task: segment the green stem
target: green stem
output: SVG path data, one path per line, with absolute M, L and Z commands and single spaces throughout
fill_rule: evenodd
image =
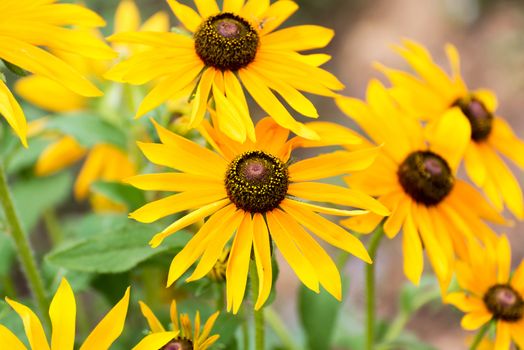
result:
M 55 212 L 52 208 L 45 211 L 43 216 L 46 229 L 51 240 L 54 246 L 61 242 L 63 237 L 58 219 Z
M 266 307 L 265 310 L 265 317 L 268 324 L 271 328 L 280 339 L 285 349 L 292 350 L 300 350 L 301 348 L 290 335 L 284 323 L 280 317 L 277 312 L 270 307 Z
M 488 322 L 481 328 L 475 337 L 469 349 L 472 350 L 476 350 L 478 346 L 481 342 L 489 328 L 491 324 L 491 322 Z
M 38 269 L 34 256 L 27 237 L 24 233 L 18 216 L 15 209 L 8 185 L 3 165 L 0 160 L 0 201 L 10 228 L 10 232 L 16 247 L 20 261 L 22 265 L 31 290 L 36 300 L 42 316 L 49 325 L 47 316 L 48 314 L 48 302 L 44 287 L 43 280 Z
M 264 350 L 264 333 L 265 329 L 264 312 L 264 307 L 258 310 L 254 310 L 254 318 L 255 340 L 255 350 Z M 258 275 L 255 262 L 253 261 L 251 264 L 250 270 L 251 293 L 252 295 L 253 305 L 255 305 L 257 299 L 259 286 L 258 279 Z
M 367 303 L 366 306 L 367 312 L 366 335 L 366 350 L 374 350 L 375 330 L 375 261 L 371 264 L 366 264 L 365 268 L 366 288 L 366 299 Z M 368 249 L 370 257 L 374 260 L 382 237 L 383 237 L 383 228 L 381 223 L 375 230 L 371 238 Z

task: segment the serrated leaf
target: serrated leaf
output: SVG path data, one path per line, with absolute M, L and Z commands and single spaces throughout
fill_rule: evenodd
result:
M 52 264 L 72 270 L 77 271 L 100 273 L 119 273 L 127 271 L 153 256 L 169 251 L 174 254 L 177 249 L 181 249 L 192 236 L 183 230 L 177 233 L 157 248 L 151 248 L 148 243 L 154 234 L 159 231 L 159 227 L 155 225 L 148 225 L 130 222 L 123 227 L 86 238 L 75 243 L 68 243 L 63 249 L 59 248 L 45 257 Z
M 112 124 L 94 115 L 85 113 L 76 113 L 74 114 L 63 115 L 50 119 L 45 128 L 59 131 L 64 134 L 72 136 L 82 145 L 86 147 L 91 147 L 97 144 L 104 143 L 112 144 L 125 150 L 127 144 L 126 139 L 126 135 L 118 128 Z

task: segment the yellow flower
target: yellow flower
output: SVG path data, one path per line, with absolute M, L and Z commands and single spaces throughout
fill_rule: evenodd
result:
M 22 320 L 31 349 L 36 350 L 73 350 L 75 341 L 76 307 L 75 299 L 72 289 L 66 280 L 62 279 L 59 287 L 51 303 L 49 310 L 49 315 L 51 319 L 52 329 L 51 343 L 48 343 L 42 324 L 33 311 L 22 304 L 6 298 L 7 303 L 12 307 Z M 120 335 L 123 329 L 128 307 L 130 291 L 128 287 L 123 297 L 106 315 L 98 324 L 83 343 L 79 350 L 107 350 Z M 26 348 L 20 340 L 6 327 L 0 324 L 0 342 L 2 349 L 17 350 L 25 350 Z
M 192 127 L 198 126 L 203 118 L 211 95 L 217 108 L 219 129 L 231 138 L 241 142 L 248 138 L 255 141 L 254 125 L 251 120 L 243 88 L 247 90 L 259 106 L 273 117 L 278 124 L 305 138 L 317 138 L 315 132 L 295 120 L 289 112 L 274 94 L 275 91 L 296 111 L 308 117 L 317 118 L 318 114 L 315 107 L 300 91 L 323 96 L 334 96 L 333 90 L 339 90 L 344 87 L 333 75 L 320 68 L 331 57 L 323 54 L 304 55 L 298 52 L 325 47 L 333 38 L 333 31 L 319 26 L 307 25 L 290 27 L 276 31 L 274 30 L 299 8 L 293 1 L 278 1 L 270 5 L 269 1 L 249 0 L 244 4 L 243 0 L 226 0 L 221 11 L 215 0 L 195 0 L 198 12 L 174 0 L 168 0 L 171 9 L 192 36 L 176 33 L 123 33 L 110 36 L 109 41 L 143 44 L 149 46 L 150 50 L 133 55 L 130 59 L 117 65 L 105 75 L 108 79 L 139 85 L 154 80 L 161 79 L 141 103 L 136 116 L 140 117 L 168 100 L 189 96 L 194 90 L 194 100 L 190 122 Z
M 167 331 L 148 306 L 142 302 L 139 302 L 142 314 L 146 319 L 149 325 L 151 332 L 136 345 L 132 350 L 144 350 L 159 349 L 174 350 L 178 349 L 183 350 L 187 349 L 196 350 L 206 350 L 219 339 L 219 335 L 208 336 L 219 314 L 218 311 L 211 315 L 204 325 L 202 332 L 200 334 L 200 312 L 196 312 L 194 331 L 188 314 L 178 314 L 176 302 L 174 299 L 171 304 L 170 314 L 173 330 Z
M 99 96 L 103 93 L 75 69 L 58 57 L 43 49 L 44 47 L 50 50 L 61 50 L 78 54 L 94 59 L 112 59 L 116 54 L 100 40 L 89 32 L 69 28 L 65 26 L 80 26 L 88 28 L 105 26 L 104 20 L 92 11 L 78 5 L 70 4 L 59 4 L 54 0 L 44 1 L 22 0 L 3 0 L 0 5 L 0 13 L 2 13 L 2 22 L 0 26 L 0 58 L 4 60 L 34 74 L 48 78 L 83 96 Z M 23 145 L 27 147 L 27 142 L 26 138 L 27 128 L 25 117 L 19 105 L 5 84 L 0 79 L 0 112 L 11 126 L 20 139 Z
M 279 126 L 270 118 L 265 118 L 256 125 L 257 142 L 238 143 L 205 122 L 206 128 L 202 131 L 216 152 L 204 148 L 155 124 L 162 144 L 138 143 L 142 151 L 152 163 L 170 167 L 181 172 L 139 175 L 128 180 L 133 186 L 145 190 L 181 192 L 148 204 L 131 213 L 130 217 L 142 222 L 152 222 L 169 215 L 187 210 L 191 211 L 155 236 L 150 243 L 155 248 L 168 236 L 206 217 L 210 217 L 185 247 L 172 261 L 167 284 L 171 286 L 201 256 L 200 262 L 187 282 L 203 278 L 211 270 L 235 231 L 226 270 L 227 309 L 236 313 L 243 299 L 252 247 L 257 267 L 260 288 L 255 308 L 260 309 L 270 293 L 272 280 L 270 237 L 303 283 L 318 293 L 320 284 L 337 299 L 341 298 L 340 276 L 336 266 L 324 250 L 303 227 L 308 229 L 323 240 L 370 263 L 369 255 L 360 241 L 337 225 L 316 213 L 342 216 L 359 215 L 368 211 L 333 209 L 300 201 L 299 198 L 320 202 L 325 202 L 365 209 L 381 215 L 389 215 L 388 210 L 375 200 L 362 192 L 315 181 L 368 167 L 378 153 L 378 148 L 369 148 L 359 152 L 339 151 L 288 164 L 294 141 L 288 141 L 289 131 Z
M 40 176 L 47 176 L 63 169 L 77 162 L 81 159 L 87 156 L 78 176 L 74 186 L 74 194 L 76 199 L 80 201 L 86 199 L 90 193 L 90 186 L 98 180 L 111 181 L 119 181 L 137 173 L 135 163 L 128 154 L 124 153 L 121 149 L 113 145 L 107 144 L 100 144 L 96 145 L 89 150 L 82 146 L 72 137 L 68 136 L 64 136 L 57 141 L 46 148 L 39 158 L 36 165 L 36 174 Z M 122 206 L 111 202 L 100 195 L 92 194 L 91 197 L 92 204 L 95 210 L 100 211 L 114 210 L 119 211 L 126 209 Z
M 485 250 L 477 242 L 469 242 L 468 255 L 463 261 L 458 261 L 456 268 L 457 278 L 461 291 L 451 293 L 445 298 L 445 302 L 452 304 L 466 313 L 461 322 L 462 327 L 467 330 L 475 330 L 490 321 L 496 322 L 496 329 L 495 350 L 509 350 L 512 339 L 520 348 L 524 347 L 524 261 L 521 262 L 512 277 L 510 277 L 511 263 L 511 252 L 509 243 L 506 237 L 502 236 L 495 242 L 486 244 Z
M 337 98 L 337 105 L 355 121 L 370 137 L 376 144 L 384 144 L 383 150 L 373 165 L 368 169 L 348 177 L 347 181 L 350 186 L 375 196 L 393 213 L 384 223 L 384 230 L 389 238 L 393 238 L 403 229 L 404 274 L 415 284 L 419 283 L 423 268 L 423 251 L 424 247 L 444 293 L 453 274 L 453 264 L 456 254 L 463 255 L 466 247 L 466 238 L 474 236 L 484 239 L 491 239 L 496 236 L 481 218 L 503 223 L 503 219 L 483 198 L 477 191 L 465 182 L 455 177 L 458 165 L 469 142 L 470 127 L 468 121 L 459 117 L 461 112 L 458 108 L 447 111 L 439 120 L 427 143 L 421 124 L 416 119 L 407 117 L 385 88 L 378 81 L 372 80 L 367 89 L 367 104 L 354 98 Z M 349 228 L 362 233 L 369 232 L 384 219 L 379 215 L 371 214 L 346 220 L 342 223 Z
M 448 44 L 445 49 L 452 68 L 452 75 L 448 76 L 441 68 L 434 63 L 431 56 L 423 46 L 405 39 L 403 46 L 396 47 L 396 51 L 406 60 L 419 77 L 378 65 L 378 68 L 386 74 L 394 85 L 395 94 L 401 103 L 409 107 L 410 113 L 417 117 L 430 121 L 429 134 L 433 123 L 440 118 L 446 110 L 458 106 L 462 112 L 459 117 L 467 120 L 471 126 L 471 137 L 465 153 L 464 162 L 466 171 L 470 179 L 484 191 L 494 206 L 500 211 L 506 206 L 517 218 L 524 219 L 524 208 L 522 191 L 517 180 L 499 154 L 505 156 L 520 167 L 524 169 L 524 142 L 516 136 L 506 121 L 496 115 L 497 99 L 493 92 L 487 89 L 469 90 L 460 75 L 460 62 L 459 55 L 455 47 Z

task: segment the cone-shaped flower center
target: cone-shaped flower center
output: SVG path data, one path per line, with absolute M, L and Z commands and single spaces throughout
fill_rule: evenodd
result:
M 281 160 L 274 156 L 261 151 L 249 151 L 234 159 L 231 163 L 225 177 L 225 185 L 227 193 L 231 201 L 240 209 L 253 213 L 263 213 L 275 209 L 285 197 L 287 193 L 289 182 L 288 170 L 286 165 Z
M 158 350 L 193 350 L 193 344 L 191 340 L 187 339 L 175 338 L 177 339 L 173 339 L 168 343 Z
M 418 151 L 410 154 L 399 167 L 397 174 L 399 181 L 405 192 L 418 202 L 428 206 L 439 204 L 451 191 L 454 183 L 454 179 L 450 168 L 446 161 L 438 155 L 430 151 Z
M 254 60 L 257 50 L 259 42 L 259 38 L 258 34 L 248 21 L 238 16 L 231 13 L 221 13 L 221 14 L 211 17 L 204 21 L 194 34 L 195 46 L 196 52 L 205 64 L 223 71 L 228 70 L 235 71 L 246 66 Z
M 464 115 L 466 116 L 470 123 L 472 132 L 471 136 L 472 140 L 479 142 L 485 140 L 489 135 L 492 129 L 493 119 L 494 117 L 492 113 L 488 111 L 482 102 L 474 98 L 469 98 L 460 99 L 454 104 L 460 107 Z
M 486 306 L 495 319 L 499 319 L 508 322 L 516 322 L 522 319 L 524 312 L 524 302 L 522 296 L 509 285 L 500 284 L 491 287 L 485 294 L 483 299 Z

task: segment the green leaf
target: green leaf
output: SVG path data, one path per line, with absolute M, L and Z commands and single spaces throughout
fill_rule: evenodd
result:
M 70 172 L 63 172 L 52 176 L 35 178 L 27 180 L 21 180 L 16 182 L 12 188 L 12 192 L 19 217 L 22 224 L 26 232 L 30 232 L 35 226 L 45 210 L 52 208 L 61 203 L 69 196 L 73 181 L 72 176 Z
M 8 61 L 2 59 L 3 62 L 6 68 L 13 73 L 19 76 L 23 77 L 28 75 L 28 72 L 23 69 L 20 67 Z
M 49 262 L 58 266 L 77 271 L 101 273 L 120 273 L 130 270 L 142 262 L 154 256 L 168 251 L 173 255 L 177 249 L 181 249 L 192 236 L 183 230 L 177 233 L 157 248 L 153 249 L 148 244 L 149 240 L 161 229 L 155 225 L 147 225 L 129 221 L 125 226 L 98 234 L 76 242 L 69 242 L 49 253 L 46 258 Z
M 324 290 L 317 294 L 301 284 L 299 291 L 299 315 L 301 323 L 306 335 L 307 346 L 309 350 L 325 349 L 329 349 L 331 344 L 336 324 L 341 308 L 341 303 Z M 343 283 L 343 287 L 348 283 Z
M 143 191 L 129 185 L 119 182 L 97 181 L 91 185 L 91 190 L 108 198 L 115 202 L 126 205 L 129 210 L 132 211 L 140 207 L 146 203 L 146 199 Z
M 46 129 L 56 130 L 62 133 L 73 137 L 82 145 L 86 147 L 91 147 L 97 144 L 104 143 L 113 144 L 125 150 L 127 143 L 126 136 L 124 132 L 112 124 L 95 115 L 84 113 L 74 113 L 76 114 L 61 115 L 50 120 L 46 125 Z

